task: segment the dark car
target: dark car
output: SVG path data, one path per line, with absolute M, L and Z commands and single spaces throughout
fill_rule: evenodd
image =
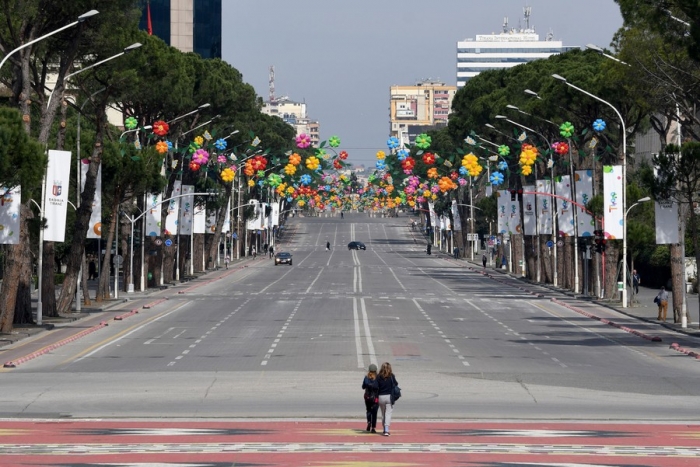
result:
M 357 241 L 353 241 L 348 244 L 348 249 L 351 250 L 366 250 L 366 245 L 362 242 Z
M 275 255 L 275 266 L 281 264 L 287 264 L 292 265 L 292 255 L 288 252 L 280 252 Z

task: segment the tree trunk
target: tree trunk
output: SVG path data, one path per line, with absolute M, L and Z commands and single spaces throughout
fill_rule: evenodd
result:
M 55 246 L 54 242 L 44 242 L 43 254 L 42 279 L 42 315 L 48 317 L 57 317 L 56 304 L 55 269 Z
M 99 276 L 98 287 L 96 295 L 96 302 L 101 302 L 109 298 L 111 254 L 111 246 L 114 239 L 116 224 L 116 218 L 119 208 L 118 198 L 115 197 L 111 208 L 110 221 L 105 248 L 105 254 L 102 261 L 101 272 Z M 117 272 L 115 267 L 115 273 Z
M 222 233 L 224 223 L 226 216 L 227 203 L 223 203 L 217 213 L 217 221 L 214 235 L 208 250 L 207 259 L 207 266 L 213 269 L 215 260 L 218 254 L 218 247 Z M 232 184 L 226 184 L 225 186 L 224 199 L 231 199 Z
M 7 246 L 7 252 L 6 267 L 0 291 L 0 332 L 4 333 L 8 333 L 12 332 L 18 294 L 27 277 L 31 280 L 31 269 L 28 277 L 22 265 L 34 263 L 26 259 L 30 257 L 27 251 L 29 242 L 28 219 L 34 217 L 27 203 L 21 205 L 20 212 L 20 235 L 19 244 Z M 23 305 L 22 309 L 27 308 Z M 31 307 L 29 311 L 31 314 Z
M 33 280 L 32 273 L 32 262 L 26 262 L 22 264 L 17 300 L 15 306 L 15 312 L 13 322 L 13 324 L 26 324 L 34 322 L 31 300 L 31 289 L 32 287 L 31 280 Z M 24 254 L 27 257 L 31 257 L 30 246 L 29 242 L 23 245 L 26 251 Z M 27 282 L 26 278 L 30 278 Z
M 684 296 L 685 286 L 685 260 L 682 256 L 682 248 L 680 244 L 670 244 L 670 259 L 672 286 L 672 302 L 674 323 L 679 323 L 680 319 Z
M 619 293 L 617 289 L 619 256 L 620 252 L 620 245 L 618 245 L 619 241 L 608 241 L 605 254 L 605 282 L 604 286 L 605 292 L 605 298 L 612 300 L 619 300 Z

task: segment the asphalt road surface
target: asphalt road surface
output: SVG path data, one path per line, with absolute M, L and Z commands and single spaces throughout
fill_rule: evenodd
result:
M 625 433 L 633 427 L 678 424 L 693 447 L 700 442 L 700 361 L 667 348 L 675 337 L 602 307 L 592 307 L 508 277 L 491 278 L 467 263 L 425 254 L 425 245 L 406 217 L 384 219 L 346 213 L 345 218 L 294 218 L 289 221 L 285 238 L 275 250 L 292 252 L 294 266 L 279 265 L 261 256 L 236 269 L 218 271 L 197 282 L 167 289 L 158 305 L 81 337 L 13 369 L 0 371 L 0 433 L 15 433 L 17 419 L 56 421 L 69 419 L 226 421 L 250 419 L 268 423 L 259 433 L 291 423 L 326 424 L 312 429 L 321 432 L 332 428 L 343 435 L 362 436 L 364 413 L 361 384 L 367 365 L 391 362 L 404 396 L 395 406 L 393 429 L 408 436 L 401 443 L 416 443 L 418 452 L 439 454 L 443 441 L 448 452 L 455 438 L 430 441 L 430 434 L 420 431 L 440 423 L 488 423 L 528 423 L 528 429 L 539 430 L 562 423 L 583 423 L 599 432 L 601 423 L 624 424 Z M 681 449 L 681 442 L 672 445 L 679 452 L 655 454 L 631 451 L 621 462 L 619 452 L 593 453 L 586 465 L 700 465 L 700 451 Z M 301 449 L 307 455 L 244 465 L 378 465 L 358 458 L 357 464 L 345 462 L 357 453 L 345 445 L 336 451 L 346 457 L 316 457 L 316 464 L 307 457 L 324 447 Z M 493 458 L 444 457 L 444 465 L 544 465 L 518 462 L 516 443 L 505 440 L 515 451 L 504 454 L 508 463 L 491 463 Z M 636 330 L 637 334 L 614 327 L 561 304 L 569 304 Z M 549 460 L 547 465 L 584 465 L 560 462 L 585 455 L 567 452 Z M 354 239 L 366 243 L 367 251 L 348 251 L 346 244 Z M 26 444 L 0 436 L 0 450 Z M 639 336 L 653 332 L 663 340 L 655 343 Z M 668 436 L 649 445 L 670 447 Z M 108 465 L 70 462 L 45 465 Z M 461 444 L 465 456 L 476 445 Z M 439 465 L 422 456 L 420 465 Z M 14 457 L 47 454 L 13 452 Z M 345 463 L 331 464 L 329 459 L 343 459 Z M 0 454 L 1 465 L 11 464 Z M 327 436 L 314 441 L 328 444 Z M 639 463 L 637 456 L 652 456 Z

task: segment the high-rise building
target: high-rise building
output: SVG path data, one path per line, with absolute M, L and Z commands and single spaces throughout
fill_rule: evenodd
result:
M 448 117 L 456 90 L 456 86 L 449 86 L 442 82 L 430 80 L 423 80 L 414 85 L 398 86 L 390 86 L 390 135 L 396 137 L 405 144 L 413 144 L 416 136 L 429 130 L 447 125 Z
M 320 143 L 320 132 L 319 134 L 320 125 L 318 121 L 312 120 L 307 117 L 306 108 L 306 104 L 293 101 L 286 97 L 275 98 L 274 95 L 272 101 L 264 102 L 261 112 L 268 115 L 275 116 L 280 118 L 290 125 L 294 127 L 297 135 L 304 134 L 309 135 L 312 147 L 318 147 Z
M 494 33 L 482 35 L 476 35 L 476 39 L 471 38 L 457 42 L 457 87 L 461 88 L 472 78 L 481 72 L 487 70 L 511 68 L 520 64 L 558 54 L 570 49 L 570 47 L 564 47 L 561 41 L 555 41 L 551 32 L 547 34 L 546 40 L 541 41 L 540 37 L 530 25 L 530 7 L 524 7 L 526 28 L 522 29 L 508 28 L 508 18 L 504 18 L 503 29 L 501 33 Z
M 221 58 L 222 30 L 222 0 L 141 0 L 143 9 L 140 25 L 141 30 L 149 30 L 168 44 L 184 52 L 194 52 L 205 58 Z

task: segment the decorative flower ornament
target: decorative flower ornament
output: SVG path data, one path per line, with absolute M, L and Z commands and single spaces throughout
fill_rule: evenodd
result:
M 125 127 L 130 130 L 132 130 L 136 128 L 138 124 L 138 122 L 136 118 L 132 116 L 129 116 L 124 122 Z
M 476 140 L 472 137 L 471 136 L 467 136 L 467 138 L 465 138 L 465 142 L 470 145 L 472 145 L 472 146 L 477 144 Z
M 401 164 L 403 169 L 406 170 L 412 170 L 415 166 L 415 160 L 411 157 L 407 157 L 407 158 L 403 160 Z
M 497 166 L 499 170 L 504 171 L 508 169 L 508 164 L 504 161 L 500 161 Z
M 194 139 L 195 144 L 196 144 L 200 147 L 202 146 L 204 142 L 204 138 L 201 136 L 196 136 Z
M 450 177 L 442 177 L 438 182 L 438 186 L 440 191 L 444 193 L 450 190 L 458 188 L 457 187 L 457 186 Z
M 386 155 L 385 152 L 380 150 L 376 153 L 376 157 L 378 160 L 382 160 L 385 159 Z
M 267 159 L 264 157 L 259 155 L 255 155 L 249 163 L 254 171 L 264 171 L 266 167 L 267 163 Z
M 348 157 L 348 153 L 345 151 L 340 151 L 339 156 L 340 159 L 342 160 L 346 160 Z
M 560 125 L 560 135 L 566 138 L 570 138 L 573 135 L 574 131 L 574 127 L 573 124 L 567 121 Z
M 297 169 L 296 166 L 290 163 L 285 166 L 284 171 L 286 174 L 291 176 L 295 174 Z
M 550 169 L 553 167 L 554 163 L 553 159 L 550 158 L 547 162 L 547 168 Z
M 415 142 L 416 146 L 420 148 L 421 149 L 426 149 L 430 147 L 431 141 L 432 143 L 431 137 L 426 134 L 419 134 L 416 138 Z
M 520 158 L 519 162 L 521 166 L 530 166 L 534 164 L 536 160 L 538 153 L 537 148 L 529 144 L 522 144 Z
M 552 144 L 552 147 L 556 153 L 560 155 L 564 155 L 568 154 L 569 150 L 569 145 L 565 142 L 556 142 Z
M 470 153 L 463 157 L 461 164 L 467 169 L 469 175 L 473 177 L 479 175 L 483 169 L 478 162 L 478 158 L 474 154 Z
M 296 146 L 302 149 L 308 148 L 311 144 L 311 141 L 310 136 L 303 133 L 296 137 Z
M 532 172 L 532 167 L 531 165 L 527 165 L 522 167 L 522 175 L 526 176 L 531 174 Z
M 168 147 L 168 150 L 172 150 L 173 148 L 174 147 L 172 142 L 168 140 L 166 140 L 166 143 Z
M 190 170 L 194 171 L 198 171 L 200 168 L 200 164 L 196 163 L 195 161 L 191 161 L 189 164 L 189 166 Z
M 152 129 L 153 133 L 159 136 L 164 136 L 168 133 L 169 129 L 169 126 L 165 121 L 159 120 L 152 124 Z
M 430 165 L 434 164 L 436 160 L 435 155 L 429 152 L 423 154 L 422 161 L 423 159 L 424 164 L 429 165 Z
M 335 160 L 333 163 L 333 167 L 337 170 L 339 170 L 343 167 L 340 161 L 339 160 Z
M 427 170 L 427 177 L 433 179 L 439 178 L 438 177 L 438 173 L 437 168 L 433 167 Z
M 606 128 L 606 123 L 604 120 L 600 119 L 596 119 L 593 123 L 593 129 L 597 132 L 601 132 L 605 130 Z
M 228 183 L 232 182 L 235 176 L 235 172 L 230 168 L 226 168 L 222 170 L 220 174 L 220 178 L 226 183 Z
M 217 139 L 215 143 L 215 146 L 217 150 L 222 151 L 226 149 L 227 147 L 227 142 L 225 139 L 219 138 L 221 139 Z
M 378 170 L 385 170 L 386 168 L 386 164 L 385 160 L 381 159 L 375 162 L 375 168 Z
M 319 159 L 314 156 L 311 156 L 307 158 L 305 163 L 307 168 L 310 170 L 315 170 L 319 167 L 319 163 L 320 163 Z
M 397 157 L 399 161 L 404 161 L 409 155 L 409 151 L 405 149 L 400 149 L 397 153 Z
M 299 154 L 295 153 L 293 153 L 289 158 L 289 163 L 295 166 L 299 165 L 301 162 L 301 157 Z
M 196 150 L 192 157 L 192 161 L 200 165 L 204 165 L 208 163 L 209 155 L 207 151 L 203 149 L 199 149 L 197 150 Z
M 168 152 L 168 145 L 165 141 L 160 141 L 156 143 L 155 148 L 156 150 L 159 154 L 163 154 Z
M 222 164 L 227 162 L 227 159 L 225 155 L 218 155 L 217 160 L 218 163 Z
M 302 185 L 309 185 L 311 182 L 311 176 L 307 174 L 305 174 L 300 177 L 300 181 Z
M 341 142 L 339 137 L 337 136 L 331 136 L 328 141 L 329 146 L 333 148 L 337 148 L 340 144 Z
M 268 185 L 275 187 L 279 186 L 282 182 L 282 177 L 281 179 L 280 175 L 276 174 L 273 173 L 268 176 L 267 181 Z
M 253 179 L 249 179 L 247 183 L 249 188 L 250 186 L 251 188 L 255 186 L 255 181 Z
M 498 150 L 499 155 L 506 157 L 507 156 L 510 154 L 510 148 L 506 145 L 500 145 L 497 150 Z
M 387 141 L 387 147 L 391 150 L 395 149 L 399 147 L 399 141 L 397 137 L 391 136 Z
M 490 181 L 492 185 L 499 185 L 503 183 L 504 181 L 504 177 L 502 173 L 498 172 L 495 172 L 491 174 Z

